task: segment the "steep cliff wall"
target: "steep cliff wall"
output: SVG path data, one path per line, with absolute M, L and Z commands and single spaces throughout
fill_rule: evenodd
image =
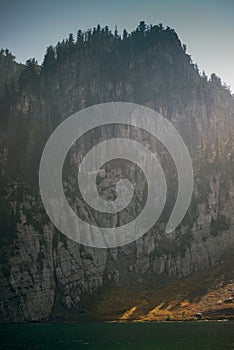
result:
M 162 274 L 180 278 L 219 264 L 226 252 L 230 251 L 234 245 L 233 226 L 234 222 L 233 145 L 234 101 L 230 93 L 214 75 L 210 80 L 200 74 L 185 51 L 173 30 L 163 30 L 158 27 L 144 32 L 140 29 L 125 39 L 115 38 L 109 33 L 102 37 L 87 39 L 84 43 L 67 44 L 61 57 L 57 47 L 57 57 L 50 60 L 48 51 L 43 67 L 28 65 L 22 73 L 14 99 L 1 102 L 1 129 L 0 153 L 1 173 L 0 240 L 1 244 L 0 273 L 0 318 L 1 322 L 18 321 L 45 320 L 65 314 L 72 319 L 81 317 L 89 306 L 80 302 L 83 296 L 90 295 L 104 285 L 113 284 L 147 284 L 149 279 L 157 280 Z M 108 101 L 126 101 L 145 105 L 161 113 L 172 122 L 184 139 L 192 157 L 195 175 L 194 195 L 187 214 L 171 237 L 165 236 L 165 226 L 176 196 L 176 169 L 170 157 L 160 143 L 149 135 L 138 130 L 124 126 L 113 128 L 101 127 L 91 133 L 88 138 L 82 137 L 73 148 L 66 160 L 64 175 L 64 184 L 69 202 L 83 219 L 110 227 L 116 222 L 116 217 L 108 215 L 100 216 L 85 205 L 76 189 L 76 171 L 81 159 L 94 144 L 114 136 L 135 138 L 157 153 L 162 163 L 166 175 L 169 192 L 165 209 L 158 223 L 143 237 L 124 247 L 105 250 L 86 247 L 72 241 L 56 230 L 45 213 L 38 190 L 38 166 L 43 148 L 50 134 L 59 123 L 73 113 L 87 106 Z M 105 195 L 109 176 L 117 179 L 127 177 L 132 180 L 141 175 L 134 165 L 118 161 L 106 168 L 106 175 L 98 180 L 98 189 Z M 120 224 L 137 216 L 143 204 L 139 203 L 117 217 Z M 116 192 L 111 188 L 110 195 Z

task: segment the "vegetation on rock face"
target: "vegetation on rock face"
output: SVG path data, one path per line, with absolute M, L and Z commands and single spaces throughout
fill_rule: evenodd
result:
M 15 62 L 15 56 L 13 56 L 11 52 L 7 49 L 5 50 L 1 49 L 0 52 L 0 78 L 1 76 L 0 83 L 0 96 L 4 95 L 5 93 L 5 99 L 6 97 L 11 98 L 9 97 L 14 98 L 13 94 L 15 93 L 15 86 L 16 84 L 20 74 L 23 69 L 23 65 L 19 64 Z
M 48 318 L 53 309 L 62 304 L 80 308 L 79 300 L 83 294 L 90 293 L 103 284 L 123 279 L 131 280 L 139 274 L 144 279 L 150 274 L 168 274 L 181 277 L 218 262 L 223 251 L 217 252 L 216 246 L 227 248 L 227 240 L 233 236 L 229 233 L 233 227 L 233 176 L 234 172 L 233 151 L 234 98 L 228 89 L 214 73 L 209 79 L 193 62 L 173 29 L 160 25 L 147 25 L 142 21 L 134 32 L 119 35 L 117 29 L 113 33 L 106 27 L 98 26 L 85 32 L 79 30 L 75 39 L 71 33 L 69 38 L 48 48 L 41 66 L 34 58 L 27 60 L 26 65 L 19 65 L 7 49 L 0 52 L 0 200 L 1 256 L 0 263 L 4 278 L 4 291 L 9 289 L 15 304 L 5 303 L 14 309 L 18 304 L 26 303 L 28 310 L 31 304 L 27 303 L 27 296 L 38 293 L 38 286 L 32 283 L 30 290 L 25 292 L 23 302 L 20 298 L 23 292 L 20 284 L 26 280 L 26 275 L 33 276 L 34 281 L 40 280 L 40 287 L 45 294 L 38 303 L 38 294 L 33 300 L 31 312 L 16 316 L 14 320 L 33 319 L 35 310 L 41 319 Z M 137 134 L 142 143 L 152 142 L 152 148 L 157 151 L 167 179 L 168 193 L 166 206 L 158 223 L 149 234 L 130 246 L 108 252 L 100 252 L 77 245 L 71 245 L 70 241 L 50 226 L 41 202 L 38 189 L 38 167 L 44 146 L 49 136 L 60 122 L 75 112 L 91 105 L 111 101 L 125 101 L 145 105 L 159 112 L 174 124 L 183 138 L 191 154 L 194 169 L 195 183 L 192 201 L 185 217 L 175 233 L 173 240 L 163 235 L 164 228 L 174 204 L 177 185 L 176 169 L 173 162 L 162 145 L 145 133 Z M 81 154 L 85 154 L 95 144 L 115 132 L 120 138 L 122 133 L 136 134 L 134 128 L 128 129 L 124 127 L 110 129 L 96 128 L 87 142 L 83 137 L 74 147 L 75 154 L 67 157 L 64 168 L 64 187 L 70 203 L 75 205 L 79 214 L 91 222 L 98 219 L 89 209 L 85 211 L 78 189 L 75 193 L 76 166 Z M 102 188 L 103 180 L 100 176 L 97 187 Z M 134 176 L 139 176 L 134 168 Z M 232 239 L 228 247 L 232 248 Z M 129 176 L 127 169 L 124 175 Z M 212 251 L 210 244 L 215 246 Z M 35 251 L 30 252 L 35 245 Z
M 100 291 L 96 293 L 92 300 L 90 299 L 90 311 L 88 315 L 90 319 L 110 321 L 165 321 L 163 320 L 173 321 L 205 319 L 234 319 L 234 284 L 232 279 L 233 273 L 233 256 L 226 256 L 219 266 L 216 266 L 207 271 L 204 271 L 182 279 L 178 281 L 172 278 L 165 280 L 161 285 L 158 280 L 144 287 L 134 286 L 123 286 L 104 288 Z

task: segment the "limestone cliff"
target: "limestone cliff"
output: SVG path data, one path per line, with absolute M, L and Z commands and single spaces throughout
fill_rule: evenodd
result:
M 76 42 L 70 41 L 59 43 L 56 48 L 49 48 L 41 67 L 30 61 L 16 81 L 16 91 L 1 98 L 0 121 L 0 162 L 1 166 L 0 209 L 0 322 L 49 320 L 55 318 L 78 319 L 85 316 L 89 308 L 84 300 L 105 285 L 146 285 L 151 280 L 157 281 L 162 276 L 181 278 L 219 264 L 234 245 L 233 226 L 234 222 L 233 145 L 234 98 L 214 74 L 210 79 L 201 75 L 172 29 L 159 26 L 145 27 L 141 24 L 134 32 L 123 38 L 115 36 L 106 28 L 80 35 Z M 49 136 L 58 124 L 73 113 L 87 106 L 110 101 L 126 101 L 145 105 L 157 111 L 170 120 L 183 137 L 192 157 L 195 174 L 195 183 L 192 201 L 186 216 L 171 237 L 165 235 L 165 226 L 176 196 L 176 170 L 170 157 L 160 143 L 141 131 L 124 126 L 118 126 L 114 128 L 100 127 L 92 131 L 89 138 L 82 137 L 73 148 L 66 160 L 64 175 L 64 185 L 69 202 L 84 220 L 108 227 L 115 223 L 116 217 L 108 215 L 100 216 L 84 204 L 76 188 L 76 171 L 81 159 L 94 144 L 114 136 L 128 136 L 141 142 L 157 153 L 166 174 L 169 191 L 166 207 L 158 223 L 146 234 L 135 242 L 123 247 L 105 250 L 85 247 L 68 239 L 53 226 L 46 214 L 41 201 L 38 186 L 38 167 L 43 148 Z M 97 180 L 100 192 L 105 195 L 109 176 L 117 179 L 127 177 L 132 180 L 141 175 L 135 165 L 117 161 L 105 169 L 105 176 Z M 120 224 L 136 216 L 144 205 L 139 203 L 117 217 Z M 116 192 L 111 187 L 109 195 L 113 196 Z

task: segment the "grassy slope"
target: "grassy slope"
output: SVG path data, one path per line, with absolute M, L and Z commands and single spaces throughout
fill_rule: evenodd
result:
M 224 303 L 224 300 L 234 295 L 234 256 L 226 258 L 219 266 L 212 267 L 207 271 L 197 273 L 183 279 L 176 280 L 171 280 L 168 285 L 160 288 L 147 288 L 132 286 L 131 287 L 105 288 L 94 297 L 92 297 L 91 306 L 89 310 L 89 319 L 112 321 L 116 320 L 121 321 L 151 321 L 174 320 L 193 320 L 197 319 L 195 313 L 202 313 L 202 319 L 234 319 L 234 301 L 231 303 Z

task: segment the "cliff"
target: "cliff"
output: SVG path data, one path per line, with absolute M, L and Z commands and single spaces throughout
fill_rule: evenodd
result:
M 111 33 L 108 28 L 96 28 L 85 33 L 79 31 L 76 43 L 71 36 L 55 47 L 48 48 L 42 66 L 38 66 L 34 60 L 28 61 L 19 78 L 15 76 L 16 86 L 1 98 L 0 119 L 0 162 L 1 166 L 0 189 L 0 286 L 0 322 L 15 322 L 57 319 L 83 319 L 92 315 L 90 300 L 98 298 L 98 293 L 109 288 L 116 294 L 122 286 L 128 286 L 126 290 L 151 287 L 152 281 L 163 288 L 173 279 L 179 283 L 189 276 L 198 275 L 220 265 L 232 251 L 234 244 L 233 225 L 234 221 L 233 148 L 234 98 L 214 73 L 210 79 L 200 73 L 173 30 L 159 26 L 146 27 L 142 22 L 134 32 L 120 37 Z M 90 132 L 90 138 L 82 137 L 73 148 L 66 160 L 64 172 L 64 186 L 69 202 L 83 220 L 107 227 L 114 225 L 116 217 L 105 214 L 101 216 L 84 204 L 76 186 L 76 171 L 81 159 L 94 144 L 112 137 L 128 136 L 141 142 L 157 153 L 165 171 L 168 188 L 167 202 L 160 219 L 150 231 L 135 242 L 123 247 L 108 249 L 100 249 L 83 246 L 68 239 L 55 228 L 47 216 L 41 201 L 38 185 L 38 169 L 42 151 L 49 136 L 59 123 L 75 112 L 91 105 L 112 101 L 134 102 L 154 109 L 167 118 L 177 129 L 183 138 L 191 154 L 195 176 L 194 192 L 188 212 L 171 237 L 165 236 L 165 227 L 175 200 L 177 183 L 176 170 L 170 156 L 159 142 L 143 132 L 128 126 L 100 127 Z M 127 177 L 132 180 L 141 175 L 133 164 L 116 161 L 105 167 L 106 177 L 98 179 L 98 188 L 105 196 L 109 176 L 115 179 Z M 137 216 L 143 205 L 139 203 L 117 217 L 120 224 Z M 232 282 L 233 270 L 223 280 L 223 288 Z M 94 319 L 102 319 L 101 315 L 95 314 Z M 114 189 L 110 189 L 110 197 L 115 194 Z M 124 306 L 123 314 L 127 311 L 129 304 Z M 155 307 L 160 303 L 155 299 Z

